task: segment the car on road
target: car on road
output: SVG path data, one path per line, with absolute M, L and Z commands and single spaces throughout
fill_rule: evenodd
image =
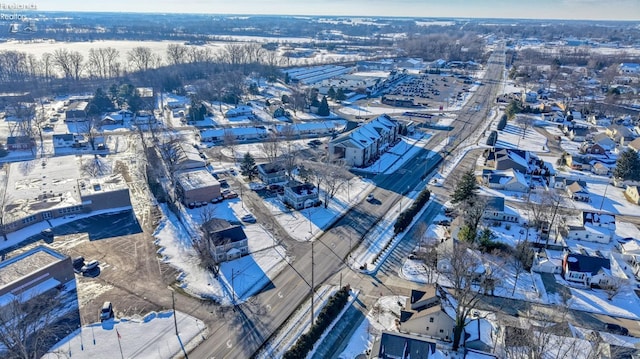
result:
M 230 199 L 237 198 L 238 196 L 238 194 L 236 192 L 232 191 L 229 190 L 229 191 L 223 193 L 222 195 L 224 199 Z
M 628 329 L 617 324 L 607 323 L 605 326 L 605 331 L 614 334 L 629 336 L 629 331 Z
M 79 273 L 80 273 L 81 270 L 83 266 L 84 268 L 85 262 L 84 257 L 80 256 L 76 257 L 72 260 L 72 265 L 74 269 L 74 272 Z
M 435 223 L 438 225 L 444 226 L 448 226 L 452 223 L 448 220 L 440 220 Z
M 257 221 L 257 219 L 251 214 L 247 214 L 242 217 L 241 216 L 241 221 L 248 223 L 256 223 Z
M 252 190 L 257 191 L 263 190 L 267 187 L 264 184 L 255 182 L 251 182 L 250 184 L 249 182 L 249 186 Z
M 40 232 L 43 237 L 50 239 L 54 238 L 54 233 L 52 229 L 50 228 L 46 228 L 48 229 L 45 229 Z
M 96 260 L 92 260 L 86 264 L 81 268 L 81 272 L 86 272 L 91 271 L 99 267 L 99 262 Z
M 369 202 L 373 202 L 375 198 L 373 194 L 371 192 L 369 195 L 368 193 L 366 200 Z

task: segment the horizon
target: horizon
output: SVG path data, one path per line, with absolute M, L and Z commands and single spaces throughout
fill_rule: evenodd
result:
M 540 0 L 535 3 L 518 3 L 508 0 L 398 0 L 392 3 L 381 0 L 327 0 L 321 3 L 307 0 L 281 0 L 274 2 L 267 2 L 260 0 L 245 0 L 238 3 L 211 3 L 206 0 L 186 0 L 179 2 L 168 0 L 141 0 L 134 3 L 127 0 L 113 0 L 108 3 L 97 2 L 79 3 L 74 0 L 46 0 L 45 4 L 39 3 L 37 11 L 56 12 L 97 13 L 190 14 L 229 16 L 288 16 L 367 17 L 414 18 L 483 19 L 548 20 L 631 21 L 640 21 L 640 1 L 630 0 L 613 0 L 605 4 L 595 0 Z

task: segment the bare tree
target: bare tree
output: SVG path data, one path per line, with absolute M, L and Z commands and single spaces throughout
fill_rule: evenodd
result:
M 447 274 L 452 286 L 451 290 L 451 294 L 455 300 L 454 306 L 456 314 L 453 341 L 453 350 L 456 351 L 460 345 L 465 326 L 470 322 L 470 314 L 475 308 L 480 298 L 480 293 L 474 288 L 473 283 L 477 278 L 476 269 L 482 264 L 479 258 L 471 249 L 469 245 L 463 242 L 457 242 L 453 251 L 444 252 L 443 254 L 450 263 L 450 270 Z
M 323 177 L 322 183 L 324 183 L 324 207 L 327 208 L 329 199 L 333 199 L 335 195 L 342 187 L 346 185 L 348 180 L 350 179 L 351 175 L 345 168 L 333 164 L 323 163 L 321 167 L 317 169 L 319 174 Z
M 118 59 L 120 54 L 118 50 L 111 47 L 104 48 L 90 49 L 89 51 L 88 66 L 89 72 L 91 76 L 105 79 L 119 76 L 120 66 Z
M 152 52 L 151 48 L 142 46 L 138 46 L 127 52 L 127 57 L 129 64 L 129 68 L 135 71 L 146 71 L 159 65 L 160 59 Z
M 219 269 L 220 263 L 215 256 L 215 242 L 216 238 L 209 238 L 208 234 L 203 233 L 203 235 L 196 237 L 192 239 L 192 243 L 193 247 L 197 254 L 200 260 L 203 267 L 209 270 L 213 273 L 216 278 L 218 277 L 220 268 Z
M 627 284 L 629 280 L 616 276 L 608 278 L 606 284 L 602 285 L 602 287 L 607 294 L 609 300 L 611 301 Z
M 527 129 L 532 125 L 534 120 L 532 117 L 525 115 L 518 115 L 516 119 L 516 121 L 520 126 L 522 129 L 522 138 L 525 138 Z
M 46 82 L 48 82 L 55 76 L 54 73 L 54 69 L 55 61 L 54 56 L 50 53 L 46 52 L 41 55 L 42 73 Z
M 166 51 L 167 53 L 167 59 L 169 64 L 173 65 L 184 64 L 187 60 L 188 49 L 186 46 L 179 44 L 169 44 Z
M 279 146 L 277 135 L 271 132 L 270 132 L 266 140 L 259 145 L 260 148 L 265 155 L 268 162 L 271 163 L 275 162 L 279 155 L 280 149 L 280 144 Z
M 287 175 L 291 180 L 293 177 L 293 171 L 296 166 L 296 151 L 293 140 L 294 141 L 297 135 L 293 126 L 282 126 L 278 135 L 281 137 L 284 142 L 282 149 L 282 154 L 281 156 L 283 165 L 284 165 Z
M 177 166 L 183 155 L 183 150 L 181 146 L 182 141 L 179 135 L 178 135 L 173 132 L 169 132 L 162 136 L 161 142 L 158 148 L 171 175 L 175 172 Z
M 235 164 L 237 160 L 236 151 L 237 144 L 238 144 L 236 136 L 233 131 L 232 129 L 225 129 L 223 135 L 223 143 L 225 147 L 229 148 L 230 152 L 231 151 L 234 162 Z
M 89 116 L 86 120 L 80 123 L 77 127 L 79 132 L 83 134 L 87 139 L 90 145 L 92 150 L 96 150 L 96 139 L 102 135 L 101 120 L 96 116 Z
M 517 283 L 519 278 L 522 273 L 529 271 L 533 263 L 534 253 L 530 246 L 528 241 L 521 241 L 516 244 L 516 246 L 512 255 L 508 257 L 508 261 L 515 273 L 513 290 L 511 295 L 513 296 L 517 287 Z
M 28 359 L 33 358 L 40 358 L 55 342 L 55 336 L 64 334 L 69 329 L 76 328 L 64 328 L 60 321 L 60 314 L 63 310 L 58 288 L 46 293 L 41 294 L 36 298 L 23 302 L 19 298 L 15 298 L 5 305 L 0 312 L 0 344 L 6 348 L 3 357 Z
M 96 154 L 94 154 L 91 158 L 81 161 L 81 170 L 84 175 L 88 177 L 93 178 L 100 177 L 108 175 L 112 173 L 112 167 L 110 162 Z

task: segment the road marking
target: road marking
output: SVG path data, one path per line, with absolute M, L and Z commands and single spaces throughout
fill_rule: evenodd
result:
M 280 290 L 277 294 L 279 298 L 283 298 L 283 296 L 281 291 Z
M 272 309 L 271 305 L 267 304 L 266 307 L 266 309 L 269 313 Z
M 230 348 L 232 347 L 232 343 L 231 340 L 228 340 L 226 343 L 227 347 Z

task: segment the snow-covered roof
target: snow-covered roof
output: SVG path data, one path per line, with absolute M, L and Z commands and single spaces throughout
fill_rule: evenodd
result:
M 14 257 L 1 262 L 0 263 L 0 288 L 42 269 L 43 268 L 64 260 L 66 256 L 44 246 L 40 246 Z
M 209 172 L 203 169 L 181 172 L 176 175 L 177 181 L 180 185 L 185 191 L 208 187 L 211 186 L 219 185 L 218 180 L 212 176 Z

